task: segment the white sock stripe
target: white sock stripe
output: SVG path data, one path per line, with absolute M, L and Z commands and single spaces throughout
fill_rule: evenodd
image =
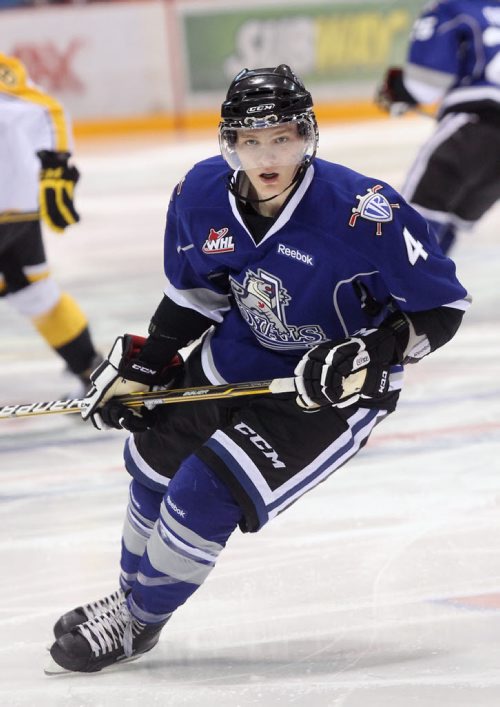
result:
M 224 547 L 218 543 L 206 539 L 196 533 L 180 523 L 171 513 L 163 499 L 160 510 L 160 515 L 163 520 L 166 527 L 178 538 L 190 546 L 206 552 L 213 557 L 217 557 Z
M 147 532 L 152 532 L 151 531 L 154 526 L 155 521 L 149 519 L 139 514 L 133 506 L 129 505 L 128 508 L 128 513 L 133 523 Z
M 152 623 L 159 623 L 167 620 L 172 614 L 172 612 L 167 613 L 163 614 L 155 614 L 150 612 L 146 612 L 138 606 L 132 598 L 130 598 L 130 609 L 134 617 L 138 620 L 143 622 L 147 624 Z
M 122 570 L 120 574 L 123 579 L 128 583 L 132 583 L 137 579 L 138 573 L 126 573 L 126 572 Z
M 145 575 L 141 572 L 137 572 L 137 580 L 141 585 L 150 587 L 155 586 L 167 586 L 173 584 L 177 584 L 182 581 L 167 575 L 160 577 L 149 577 Z
M 134 509 L 129 506 L 127 510 L 127 517 L 131 525 L 139 532 L 144 535 L 150 535 L 154 526 L 154 522 L 152 522 L 140 516 L 139 517 L 135 514 Z
M 134 517 L 138 519 L 143 525 L 152 529 L 154 525 L 154 521 L 146 517 L 139 512 L 140 505 L 137 501 L 133 493 L 132 487 L 130 487 L 129 492 L 129 496 L 130 500 L 129 503 L 129 508 Z
M 194 560 L 199 560 L 213 564 L 217 559 L 219 553 L 215 554 L 209 553 L 185 543 L 169 529 L 161 517 L 158 522 L 161 524 L 161 534 L 172 548 L 177 549 L 179 553 Z
M 199 561 L 181 555 L 179 551 L 168 545 L 168 538 L 162 537 L 162 525 L 158 523 L 147 545 L 147 550 L 150 561 L 154 568 L 159 572 L 179 580 L 199 585 L 203 583 L 214 566 L 210 564 L 203 564 Z
M 122 530 L 122 538 L 125 548 L 131 553 L 135 555 L 142 556 L 148 540 L 152 532 L 152 528 L 145 528 L 135 523 L 132 518 L 130 513 L 127 512 Z

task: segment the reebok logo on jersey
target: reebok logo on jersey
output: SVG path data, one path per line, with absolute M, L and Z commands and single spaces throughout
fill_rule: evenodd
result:
M 233 238 L 231 235 L 227 235 L 229 229 L 225 227 L 217 231 L 211 227 L 208 237 L 204 243 L 202 249 L 203 253 L 210 254 L 232 252 L 235 250 L 235 246 L 233 242 Z
M 167 495 L 166 500 L 167 503 L 172 509 L 176 514 L 183 518 L 186 516 L 186 511 L 185 511 L 180 508 L 171 500 L 170 496 Z
M 297 249 L 292 249 L 285 245 L 280 243 L 277 248 L 277 253 L 281 254 L 296 260 L 310 266 L 314 266 L 314 260 L 313 256 L 308 254 L 304 253 Z

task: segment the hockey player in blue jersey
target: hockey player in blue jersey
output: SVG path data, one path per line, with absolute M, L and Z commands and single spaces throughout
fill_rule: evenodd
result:
M 458 232 L 471 230 L 477 222 L 500 197 L 500 2 L 496 0 L 445 0 L 428 4 L 414 25 L 404 68 L 392 67 L 388 69 L 375 99 L 384 108 L 398 115 L 421 104 L 438 104 L 436 131 L 421 148 L 402 188 L 402 194 L 432 225 L 443 251 L 447 254 L 454 243 Z
M 132 432 L 125 445 L 125 465 L 132 478 L 122 541 L 120 588 L 111 595 L 68 612 L 57 620 L 48 673 L 64 670 L 92 672 L 152 649 L 171 615 L 202 585 L 235 528 L 252 534 L 345 464 L 365 445 L 374 427 L 395 409 L 402 384 L 404 363 L 417 361 L 452 339 L 469 304 L 467 293 L 457 279 L 453 262 L 442 255 L 428 232 L 426 222 L 388 184 L 316 157 L 318 132 L 311 95 L 287 65 L 242 71 L 232 82 L 223 105 L 219 134 L 222 155 L 197 163 L 174 190 L 168 209 L 165 237 L 166 291 L 150 322 L 148 339 L 130 335 L 118 336 L 106 361 L 92 375 L 93 385 L 84 402 L 82 415 L 96 426 L 125 427 Z M 181 387 L 295 376 L 297 394 L 208 401 L 136 410 L 124 407 L 115 396 L 173 382 Z M 202 337 L 183 365 L 179 365 L 177 350 Z M 362 372 L 362 385 L 352 386 L 353 375 Z

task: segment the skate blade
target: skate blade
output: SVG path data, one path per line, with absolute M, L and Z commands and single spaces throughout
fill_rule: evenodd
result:
M 54 675 L 67 674 L 71 674 L 72 671 L 67 670 L 54 661 L 50 653 L 48 658 L 43 669 L 44 674 L 50 676 Z
M 113 664 L 101 669 L 101 670 L 89 672 L 74 671 L 66 669 L 59 665 L 50 654 L 43 669 L 44 674 L 48 676 L 63 675 L 93 675 L 98 674 L 104 670 L 107 672 L 111 669 L 112 670 L 119 667 L 125 663 L 133 662 L 139 659 L 145 654 L 140 653 L 129 657 L 124 657 L 118 660 Z

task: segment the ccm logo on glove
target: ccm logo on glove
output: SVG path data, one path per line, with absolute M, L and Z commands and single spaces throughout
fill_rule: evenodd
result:
M 131 366 L 132 369 L 148 375 L 152 375 L 153 376 L 157 374 L 157 369 L 152 369 L 141 365 L 136 363 L 132 363 Z

